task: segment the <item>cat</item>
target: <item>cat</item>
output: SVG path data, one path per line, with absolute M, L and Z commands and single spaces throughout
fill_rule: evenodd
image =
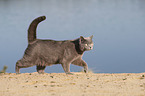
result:
M 24 54 L 23 58 L 17 61 L 15 69 L 16 73 L 20 73 L 20 68 L 25 68 L 30 67 L 36 65 L 36 68 L 38 73 L 44 73 L 44 69 L 48 66 L 55 64 L 61 64 L 66 74 L 72 74 L 70 71 L 70 64 L 72 64 L 84 67 L 84 72 L 87 73 L 88 71 L 88 67 L 87 63 L 83 60 L 82 59 L 83 53 L 86 51 L 92 50 L 93 48 L 93 40 L 92 42 L 93 35 L 89 37 L 85 37 L 81 36 L 78 38 L 74 40 L 66 40 L 62 41 L 48 40 L 37 39 L 36 36 L 36 29 L 38 24 L 42 21 L 46 19 L 46 17 L 44 16 L 40 16 L 32 21 L 28 29 L 28 46 L 25 51 Z

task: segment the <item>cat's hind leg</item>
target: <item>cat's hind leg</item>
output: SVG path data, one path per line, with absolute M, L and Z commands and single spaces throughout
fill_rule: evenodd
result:
M 37 71 L 39 74 L 43 74 L 46 67 L 47 66 L 43 66 L 37 65 L 36 67 Z
M 29 67 L 34 66 L 31 62 L 28 61 L 24 61 L 23 59 L 16 62 L 15 71 L 18 75 L 20 72 L 20 68 L 25 68 Z
M 21 64 L 18 60 L 16 63 L 15 70 L 16 74 L 19 74 L 20 73 L 20 69 L 19 65 L 21 65 Z

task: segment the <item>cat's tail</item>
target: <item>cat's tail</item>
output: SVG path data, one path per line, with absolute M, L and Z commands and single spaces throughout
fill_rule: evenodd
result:
M 38 24 L 42 21 L 46 19 L 46 17 L 45 16 L 41 16 L 37 18 L 32 21 L 28 29 L 28 43 L 30 43 L 34 41 L 35 39 L 36 41 L 36 29 Z

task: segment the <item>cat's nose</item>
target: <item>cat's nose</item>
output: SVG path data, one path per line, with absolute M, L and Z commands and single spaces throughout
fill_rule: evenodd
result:
M 89 49 L 92 50 L 93 48 L 93 44 L 90 44 Z
M 92 45 L 91 47 L 90 45 L 90 49 L 93 49 Z

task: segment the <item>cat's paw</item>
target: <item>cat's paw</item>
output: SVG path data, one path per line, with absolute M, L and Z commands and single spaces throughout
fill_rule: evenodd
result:
M 44 74 L 45 73 L 44 70 L 39 70 L 38 73 L 40 74 Z
M 75 75 L 73 73 L 69 72 L 65 73 L 68 75 Z
M 84 72 L 87 73 L 89 73 L 87 72 L 89 71 L 84 69 Z
M 20 73 L 16 73 L 16 75 L 22 74 Z
M 40 74 L 45 74 L 45 72 L 37 72 Z

